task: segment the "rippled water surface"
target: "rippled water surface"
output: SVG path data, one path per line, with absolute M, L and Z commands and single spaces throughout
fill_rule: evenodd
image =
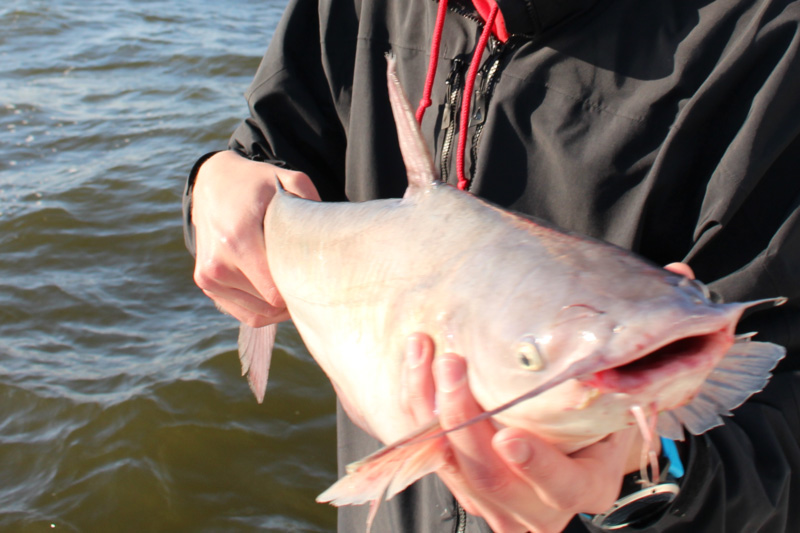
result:
M 0 477 L 0 531 L 328 531 L 334 528 L 335 511 L 312 500 L 335 479 L 333 393 L 291 328 L 281 329 L 266 402 L 258 406 L 240 375 L 235 349 L 236 323 L 219 314 L 191 282 L 192 261 L 183 247 L 179 209 L 183 179 L 197 156 L 221 147 L 247 109 L 242 97 L 282 11 L 285 0 L 211 2 L 207 0 L 4 0 L 0 8 Z

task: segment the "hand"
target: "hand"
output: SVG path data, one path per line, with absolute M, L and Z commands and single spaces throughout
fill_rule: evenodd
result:
M 496 429 L 490 421 L 483 421 L 447 435 L 452 453 L 447 467 L 437 472 L 464 508 L 472 514 L 483 517 L 495 532 L 560 532 L 577 512 L 597 513 L 607 510 L 617 499 L 624 473 L 637 469 L 641 444 L 634 443 L 639 432 L 628 430 L 609 436 L 604 440 L 570 455 L 566 455 L 529 432 L 515 428 Z M 410 336 L 403 378 L 404 404 L 420 426 L 430 420 L 437 406 L 442 427 L 452 427 L 479 414 L 483 411 L 472 396 L 466 381 L 466 366 L 462 358 L 454 354 L 440 354 L 433 363 L 433 343 L 429 336 L 416 334 Z
M 225 151 L 214 155 L 201 166 L 196 179 L 193 192 L 192 220 L 195 227 L 196 247 L 195 283 L 224 311 L 250 326 L 259 327 L 288 319 L 288 314 L 283 301 L 269 273 L 263 229 L 263 223 L 267 208 L 276 191 L 275 177 L 279 177 L 286 190 L 304 198 L 319 200 L 319 196 L 309 177 L 302 173 L 286 170 L 267 163 L 251 161 L 232 151 Z

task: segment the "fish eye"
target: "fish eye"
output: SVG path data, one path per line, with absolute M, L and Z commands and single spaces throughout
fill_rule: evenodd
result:
M 532 340 L 526 340 L 519 343 L 516 350 L 516 355 L 519 365 L 525 370 L 535 372 L 543 370 L 545 366 L 545 361 L 536 343 Z

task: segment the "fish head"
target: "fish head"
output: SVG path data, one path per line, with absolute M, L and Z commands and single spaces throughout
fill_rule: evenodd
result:
M 735 341 L 734 331 L 741 314 L 750 304 L 723 304 L 712 301 L 704 285 L 657 268 L 623 284 L 583 284 L 580 290 L 563 290 L 551 313 L 541 311 L 541 301 L 534 306 L 527 305 L 524 297 L 517 298 L 503 309 L 492 312 L 491 324 L 474 343 L 470 364 L 470 386 L 476 398 L 485 409 L 493 409 L 538 390 L 532 397 L 498 414 L 495 419 L 504 424 L 528 428 L 553 441 L 596 439 L 635 423 L 629 411 L 632 405 L 645 405 L 654 413 L 676 408 L 689 402 Z

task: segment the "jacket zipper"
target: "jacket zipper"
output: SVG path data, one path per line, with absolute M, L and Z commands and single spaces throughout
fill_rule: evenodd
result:
M 448 175 L 453 142 L 457 128 L 457 122 L 454 118 L 458 116 L 459 102 L 459 95 L 461 90 L 462 70 L 463 61 L 459 59 L 455 59 L 447 79 L 445 82 L 447 87 L 447 97 L 442 119 L 442 128 L 445 129 L 445 136 L 442 148 L 440 170 L 441 180 L 447 182 Z
M 445 130 L 445 136 L 442 147 L 440 170 L 441 180 L 446 182 L 448 178 L 454 138 L 458 127 L 456 118 L 459 114 L 463 77 L 463 60 L 455 59 L 445 83 L 447 87 L 446 104 L 444 108 L 441 127 Z M 475 161 L 478 145 L 485 121 L 488 101 L 499 66 L 502 52 L 504 48 L 502 44 L 494 44 L 488 59 L 477 75 L 474 97 L 474 105 L 469 122 L 469 126 L 476 125 L 476 130 L 473 136 L 471 147 L 472 160 Z
M 467 3 L 457 0 L 448 2 L 448 11 L 450 11 L 480 24 L 484 23 L 483 20 L 478 14 L 476 9 L 472 3 Z
M 503 43 L 492 37 L 489 41 L 490 54 L 483 66 L 479 71 L 475 92 L 475 104 L 469 120 L 469 125 L 477 124 L 471 145 L 471 158 L 474 165 L 486 115 L 488 101 L 491 95 L 496 74 L 499 69 L 502 54 L 508 43 Z M 442 118 L 442 129 L 446 130 L 440 161 L 440 179 L 447 183 L 453 142 L 458 127 L 456 123 L 459 112 L 459 107 L 458 103 L 461 90 L 462 76 L 462 60 L 455 59 L 449 75 L 446 81 L 447 87 L 447 99 Z M 482 24 L 483 20 L 478 16 L 471 4 L 468 8 L 457 1 L 448 4 L 448 10 L 456 13 L 461 16 Z M 472 188 L 473 182 L 471 175 L 468 190 Z
M 467 525 L 467 519 L 466 512 L 462 506 L 454 498 L 457 514 L 456 533 L 465 533 Z

